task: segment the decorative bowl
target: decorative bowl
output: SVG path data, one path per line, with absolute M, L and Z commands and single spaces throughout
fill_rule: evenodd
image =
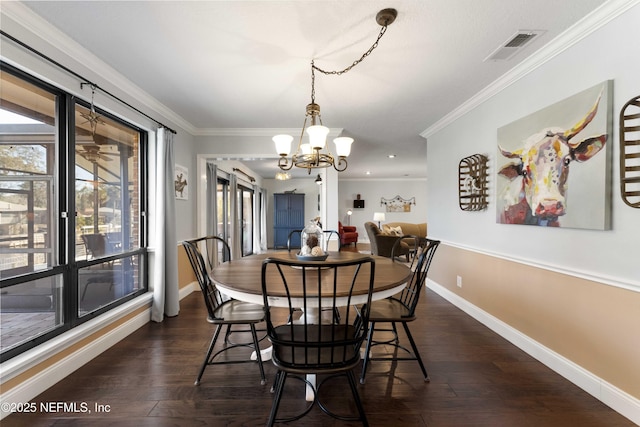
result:
M 329 254 L 326 254 L 318 256 L 304 255 L 296 254 L 296 256 L 298 260 L 307 261 L 325 261 L 328 257 Z

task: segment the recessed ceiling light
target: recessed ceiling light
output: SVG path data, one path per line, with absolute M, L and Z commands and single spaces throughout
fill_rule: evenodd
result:
M 389 158 L 391 159 L 396 157 L 396 155 L 394 154 L 389 154 L 388 157 Z
M 364 174 L 369 175 L 372 173 L 370 171 L 365 171 L 367 172 Z

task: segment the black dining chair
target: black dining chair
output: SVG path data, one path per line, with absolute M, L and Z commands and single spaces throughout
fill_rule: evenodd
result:
M 287 249 L 290 253 L 293 248 L 298 249 L 300 248 L 301 236 L 303 230 L 301 229 L 294 229 L 289 232 L 287 239 Z M 293 240 L 293 236 L 297 235 L 297 240 Z
M 332 237 L 336 241 L 339 252 L 341 249 L 341 241 L 339 233 L 335 230 L 323 230 L 323 231 L 325 238 L 325 246 L 324 250 L 329 252 L 329 247 Z
M 415 311 L 420 297 L 423 292 L 428 270 L 440 241 L 414 236 L 403 236 L 403 238 L 415 238 L 415 253 L 412 258 L 410 266 L 412 274 L 407 286 L 400 293 L 384 299 L 372 302 L 370 307 L 360 306 L 359 310 L 370 309 L 369 318 L 370 323 L 361 374 L 360 383 L 364 385 L 367 369 L 371 361 L 387 361 L 414 360 L 418 362 L 426 382 L 430 381 L 429 377 L 417 347 L 410 331 L 408 324 L 416 319 Z M 389 356 L 372 356 L 371 348 L 378 345 L 388 345 L 394 347 L 395 351 Z M 412 351 L 400 344 L 396 323 L 401 323 L 411 346 Z M 392 332 L 392 338 L 384 341 L 374 341 L 375 332 Z M 391 329 L 376 327 L 382 323 L 391 325 Z M 398 239 L 394 248 L 399 245 L 402 239 Z M 394 256 L 392 248 L 392 259 L 397 262 Z
M 216 327 L 204 360 L 194 385 L 199 385 L 202 377 L 207 366 L 219 364 L 242 363 L 258 363 L 262 385 L 266 384 L 266 380 L 262 361 L 257 333 L 256 324 L 264 321 L 264 311 L 262 306 L 232 299 L 220 292 L 211 279 L 209 273 L 218 263 L 229 259 L 230 249 L 227 243 L 222 239 L 216 236 L 208 236 L 200 238 L 182 242 L 201 289 L 208 314 L 207 321 L 217 326 Z M 255 350 L 256 360 L 246 359 L 216 360 L 217 356 L 231 349 L 245 346 Z M 250 332 L 253 341 L 246 343 L 232 343 L 228 340 L 230 333 L 245 333 Z M 222 329 L 226 324 L 227 328 L 223 348 L 213 354 L 214 347 Z M 250 329 L 231 329 L 236 325 L 248 325 Z
M 295 243 L 299 244 L 303 229 L 296 229 L 290 231 L 288 235 L 287 242 L 287 249 L 290 253 L 292 249 L 300 247 Z M 341 242 L 339 234 L 336 230 L 323 230 L 324 235 L 325 237 L 323 250 L 326 252 L 329 250 L 329 244 L 332 238 L 337 242 L 339 252 L 341 248 Z M 296 236 L 297 234 L 297 240 L 294 240 Z
M 360 420 L 365 427 L 368 423 L 358 392 L 354 371 L 360 362 L 360 348 L 367 333 L 368 319 L 375 272 L 375 261 L 369 256 L 345 262 L 309 262 L 267 258 L 262 264 L 262 288 L 266 316 L 267 334 L 272 344 L 272 360 L 277 369 L 274 387 L 274 398 L 267 425 L 271 426 L 276 422 L 288 422 L 300 419 L 308 413 L 316 403 L 322 411 L 335 418 L 347 421 Z M 331 411 L 319 397 L 322 385 L 328 380 L 341 375 L 347 377 L 358 416 L 337 414 Z M 303 381 L 313 392 L 313 400 L 301 413 L 277 419 L 278 412 L 286 382 L 289 377 Z M 279 297 L 278 307 L 286 305 L 291 318 L 295 309 L 302 304 L 303 316 L 285 324 L 275 324 L 277 317 L 272 315 L 272 299 L 273 294 Z M 358 314 L 352 307 L 354 293 L 357 289 L 366 302 Z M 341 310 L 340 320 L 333 316 L 325 316 L 323 322 L 321 313 L 324 308 L 328 310 Z M 303 376 L 311 374 L 324 375 L 323 379 L 315 386 Z M 321 318 L 313 320 L 312 312 Z

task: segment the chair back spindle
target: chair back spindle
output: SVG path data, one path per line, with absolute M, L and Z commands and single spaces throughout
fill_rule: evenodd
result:
M 265 259 L 262 265 L 262 293 L 264 298 L 267 335 L 272 343 L 272 360 L 278 369 L 274 386 L 274 401 L 267 425 L 272 425 L 274 422 L 291 422 L 307 414 L 315 403 L 326 413 L 341 420 L 360 420 L 364 425 L 367 425 L 366 417 L 357 390 L 353 369 L 360 364 L 360 350 L 369 328 L 369 315 L 375 274 L 375 260 L 370 257 L 360 257 L 349 261 L 319 262 L 274 258 Z M 313 389 L 314 400 L 303 412 L 292 417 L 277 419 L 276 417 L 287 375 L 328 374 L 330 379 L 333 375 L 346 375 L 358 411 L 357 417 L 338 415 L 332 412 L 318 398 L 317 392 L 324 382 L 321 382 L 316 386 L 306 382 Z M 276 324 L 276 319 L 282 318 L 282 314 L 274 316 L 272 312 L 272 303 L 280 307 L 286 306 L 289 321 L 284 324 Z M 364 302 L 364 309 L 359 312 L 352 307 L 355 295 L 359 295 L 357 302 Z M 292 316 L 302 308 L 302 315 L 295 320 Z M 341 311 L 339 317 L 334 314 L 337 310 Z M 365 301 L 358 301 L 365 294 Z
M 222 263 L 230 259 L 230 249 L 227 243 L 221 238 L 217 236 L 208 236 L 200 238 L 181 242 L 184 248 L 202 292 L 208 314 L 207 322 L 216 325 L 214 332 L 196 380 L 194 385 L 199 385 L 205 370 L 207 366 L 234 363 L 258 363 L 262 386 L 266 383 L 257 333 L 256 324 L 264 321 L 264 313 L 262 306 L 232 299 L 220 292 L 211 278 L 210 274 L 212 270 Z M 217 356 L 227 351 L 239 347 L 250 347 L 254 352 L 256 358 L 226 360 Z M 242 333 L 250 332 L 252 340 L 248 342 L 234 342 L 229 339 L 230 335 L 235 332 Z M 214 349 L 223 326 L 227 326 L 223 347 L 214 353 Z M 232 326 L 244 325 L 245 329 L 232 329 Z
M 223 259 L 230 259 L 230 249 L 227 243 L 221 238 L 217 236 L 208 236 L 182 242 L 193 270 L 202 292 L 209 315 L 209 319 L 216 319 L 215 313 L 218 307 L 229 299 L 220 292 L 210 278 L 209 274 L 213 268 L 221 263 Z
M 408 324 L 416 319 L 415 311 L 426 280 L 428 271 L 434 255 L 440 241 L 414 236 L 404 236 L 396 241 L 393 251 L 404 239 L 415 239 L 413 258 L 409 261 L 412 274 L 406 286 L 400 293 L 379 301 L 374 301 L 370 310 L 370 326 L 360 380 L 361 384 L 365 384 L 365 378 L 369 362 L 373 360 L 384 361 L 413 360 L 418 361 L 421 370 L 425 381 L 430 381 L 429 377 L 410 330 Z M 391 355 L 381 356 L 372 355 L 371 348 L 377 345 L 388 345 L 395 348 Z M 411 350 L 401 345 L 396 323 L 401 323 L 411 346 Z M 378 341 L 373 338 L 376 331 L 383 331 L 391 334 L 392 338 Z M 381 328 L 376 326 L 380 324 L 391 324 L 391 328 Z M 406 351 L 406 356 L 398 355 L 398 350 Z M 392 257 L 396 263 L 396 258 Z
M 394 250 L 401 240 L 407 238 L 416 239 L 414 244 L 415 252 L 410 262 L 410 267 L 413 273 L 407 285 L 399 295 L 393 297 L 401 302 L 408 310 L 408 317 L 413 317 L 421 294 L 426 281 L 427 273 L 434 255 L 440 241 L 430 239 L 417 236 L 404 236 L 397 241 L 392 250 L 392 255 Z

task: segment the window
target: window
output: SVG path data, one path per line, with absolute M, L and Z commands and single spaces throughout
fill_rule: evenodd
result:
M 0 63 L 0 248 L 0 358 L 4 361 L 129 299 L 147 291 L 146 240 L 144 222 L 146 133 L 81 101 L 76 101 L 69 95 L 4 64 Z
M 138 175 L 139 131 L 80 105 L 75 105 L 75 233 L 76 260 L 78 260 L 78 316 L 82 316 L 141 289 L 140 260 L 138 255 L 123 257 L 118 255 L 140 249 L 139 221 L 140 215 L 139 180 Z
M 55 245 L 59 231 L 57 223 L 54 219 L 58 204 L 54 194 L 57 181 L 58 152 L 56 148 L 57 120 L 55 112 L 59 99 L 57 95 L 3 72 L 1 76 L 0 133 L 0 281 L 0 317 L 1 329 L 0 350 L 4 352 L 61 327 L 64 323 L 63 280 L 63 272 Z

